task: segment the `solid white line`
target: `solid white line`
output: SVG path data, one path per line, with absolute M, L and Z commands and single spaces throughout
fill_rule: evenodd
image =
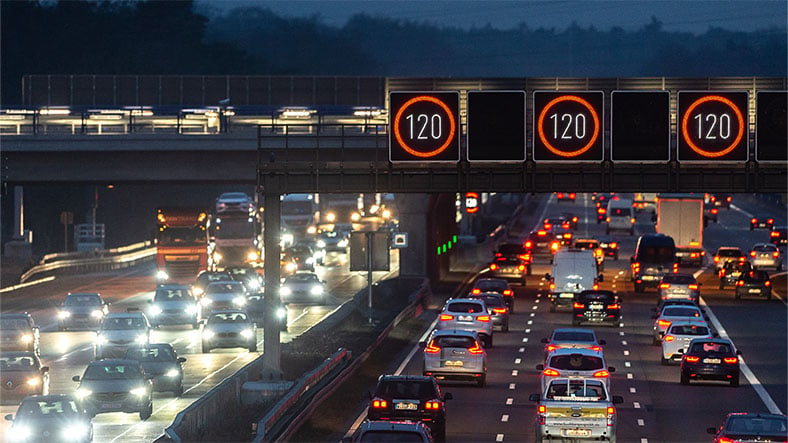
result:
M 56 276 L 49 276 L 41 279 L 23 283 L 7 287 L 0 289 L 0 293 L 4 293 L 9 292 L 31 286 L 55 280 Z
M 648 443 L 648 439 L 646 438 L 641 438 L 641 443 Z

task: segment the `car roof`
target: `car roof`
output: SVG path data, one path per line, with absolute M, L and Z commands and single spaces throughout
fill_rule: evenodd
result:
M 603 358 L 603 350 L 594 350 L 586 348 L 556 348 L 550 352 L 549 356 L 562 355 L 580 354 L 590 356 L 594 356 Z
M 219 310 L 211 310 L 209 314 L 210 315 L 219 314 L 238 313 L 242 313 L 248 317 L 248 312 L 244 309 L 223 309 Z
M 135 360 L 127 359 L 102 359 L 90 362 L 89 362 L 88 366 L 94 366 L 111 364 L 112 365 L 116 365 L 125 364 L 133 366 L 138 366 L 140 365 L 139 361 Z
M 466 336 L 474 338 L 478 338 L 478 334 L 474 331 L 454 329 L 445 329 L 441 330 L 434 330 L 432 337 L 445 336 Z
M 427 382 L 434 383 L 434 378 L 431 376 L 407 375 L 388 374 L 384 374 L 379 377 L 379 381 L 406 381 L 423 382 Z

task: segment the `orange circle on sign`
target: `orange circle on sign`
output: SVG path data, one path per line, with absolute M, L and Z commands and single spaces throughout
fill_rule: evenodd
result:
M 596 141 L 599 133 L 599 120 L 597 112 L 589 102 L 579 97 L 570 95 L 560 96 L 550 101 L 544 108 L 540 114 L 537 125 L 539 137 L 542 142 L 548 150 L 557 155 L 564 157 L 575 157 L 584 153 L 589 150 Z M 548 142 L 544 133 L 543 124 L 544 118 L 547 112 L 556 104 L 564 101 L 573 101 L 579 103 L 589 110 L 594 122 L 594 131 L 589 142 L 578 150 L 566 152 L 554 147 L 551 143 Z
M 736 105 L 730 100 L 725 97 L 714 95 L 705 96 L 693 102 L 685 112 L 682 121 L 682 136 L 691 149 L 702 156 L 714 158 L 724 156 L 733 150 L 742 139 L 744 131 L 744 121 L 742 113 Z M 690 114 L 697 106 L 710 101 L 717 101 L 726 105 L 732 109 L 736 115 L 739 126 L 739 130 L 737 136 L 732 144 L 720 151 L 716 152 L 706 151 L 697 146 L 691 139 L 687 130 L 687 126 Z
M 405 151 L 414 156 L 424 158 L 434 157 L 447 149 L 451 143 L 456 131 L 456 122 L 451 110 L 443 101 L 431 96 L 417 96 L 405 102 L 396 114 L 394 122 L 394 135 L 399 144 Z M 426 152 L 421 152 L 410 147 L 403 139 L 399 130 L 399 122 L 404 111 L 412 104 L 424 101 L 436 104 L 444 110 L 449 119 L 450 127 L 449 135 L 446 141 L 438 148 L 432 151 Z

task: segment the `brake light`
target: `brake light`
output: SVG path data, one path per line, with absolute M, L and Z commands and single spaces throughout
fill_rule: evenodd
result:
M 525 270 L 525 265 L 521 264 L 518 266 L 518 270 L 521 271 Z
M 481 292 L 482 291 L 478 288 L 475 288 L 471 290 L 472 294 L 480 294 Z
M 551 245 L 551 250 L 555 251 L 559 249 L 560 247 L 560 243 L 558 242 L 553 242 Z
M 501 308 L 493 308 L 493 313 L 498 314 L 504 314 L 506 313 L 508 309 L 505 307 Z
M 770 287 L 770 280 L 769 282 L 768 280 L 764 282 L 764 285 L 768 287 L 769 285 Z
M 612 305 L 608 305 L 608 309 L 611 310 L 615 310 L 620 309 L 620 305 L 618 304 L 610 304 Z
M 436 346 L 434 340 L 431 340 L 427 347 L 425 348 L 425 352 L 428 353 L 432 354 L 440 352 L 440 347 Z
M 485 351 L 479 346 L 478 342 L 475 342 L 473 347 L 469 348 L 468 349 L 468 353 L 476 355 L 481 354 Z
M 547 223 L 546 222 L 543 226 L 545 230 L 551 230 L 552 226 L 551 224 Z
M 779 256 L 779 251 L 775 251 L 774 253 L 773 251 L 773 257 L 778 258 Z
M 596 281 L 593 285 L 593 290 L 598 290 L 599 288 L 598 282 L 597 284 Z
M 546 235 L 546 231 L 542 230 L 541 230 L 537 232 L 537 235 L 540 236 L 544 236 Z
M 543 370 L 543 375 L 548 376 L 559 376 L 560 374 L 560 372 L 553 369 L 548 368 Z
M 615 412 L 615 408 L 611 406 L 610 406 L 608 407 L 607 408 L 607 424 L 608 426 L 612 426 L 614 421 Z
M 550 290 L 554 290 L 555 288 L 555 284 L 551 282 L 549 288 L 550 286 Z
M 752 218 L 751 221 L 751 223 L 755 224 L 756 223 L 759 221 L 755 218 Z
M 498 252 L 496 254 L 495 252 L 495 257 L 501 257 L 502 255 L 502 253 Z
M 767 220 L 767 224 L 773 224 L 774 220 L 770 218 L 770 219 Z
M 507 289 L 503 291 L 503 295 L 507 296 L 509 295 L 513 295 L 513 291 L 509 289 Z
M 576 222 L 578 221 L 578 217 L 574 216 L 576 217 L 572 217 L 572 222 Z
M 673 273 L 678 273 L 678 263 L 674 263 L 673 266 Z
M 718 441 L 720 442 L 718 443 L 739 443 L 739 441 L 737 440 L 725 437 L 720 437 Z
M 490 316 L 488 315 L 482 315 L 477 317 L 477 320 L 483 322 L 489 322 L 490 320 Z
M 779 232 L 777 231 L 772 231 L 770 234 L 771 237 L 779 237 Z
M 635 218 L 631 218 L 630 221 L 631 224 L 634 224 L 635 222 Z
M 548 345 L 547 347 L 547 351 L 550 352 L 556 349 L 558 349 L 558 346 L 556 345 Z
M 386 400 L 378 399 L 374 399 L 372 402 L 372 407 L 376 409 L 388 408 L 387 407 L 388 405 Z
M 746 257 L 742 256 L 740 256 L 739 259 L 740 262 L 744 262 L 746 259 Z
M 727 202 L 731 202 L 732 198 L 731 196 L 728 196 L 726 199 Z
M 716 208 L 712 208 L 711 211 L 712 214 L 716 214 L 718 213 L 718 209 Z
M 530 254 L 521 254 L 517 256 L 519 257 L 518 258 L 525 261 L 529 261 L 530 259 Z
M 574 301 L 573 308 L 578 309 L 583 309 L 585 307 L 583 303 L 575 302 Z
M 601 249 L 596 249 L 594 252 L 596 257 L 602 256 L 603 252 Z
M 448 314 L 441 314 L 440 316 L 440 320 L 442 321 L 446 321 L 453 320 L 453 316 Z
M 610 217 L 606 217 L 605 221 L 609 223 L 611 221 Z
M 744 286 L 744 281 L 742 280 L 738 280 L 736 284 L 738 286 Z
M 609 377 L 609 372 L 606 370 L 602 370 L 595 372 L 593 375 L 593 377 L 598 378 L 605 378 Z
M 700 357 L 694 356 L 686 356 L 685 358 L 687 362 L 694 363 L 698 362 L 700 359 Z
M 727 357 L 729 358 L 724 358 L 723 361 L 727 364 L 734 364 L 738 362 L 738 361 L 737 357 Z
M 546 407 L 543 405 L 539 405 L 538 408 L 538 413 L 542 414 L 546 413 Z
M 440 409 L 440 402 L 436 400 L 433 400 L 425 402 L 425 409 L 428 410 L 436 410 Z
M 671 322 L 671 321 L 661 319 L 659 320 L 658 321 L 658 326 L 666 328 L 670 326 Z
M 498 267 L 498 265 L 494 263 L 490 265 L 490 269 L 491 271 L 495 271 Z
M 670 284 L 668 283 L 663 283 L 659 285 L 660 289 L 668 289 L 670 288 Z
M 720 257 L 718 256 L 714 256 L 713 259 L 714 262 L 717 263 L 720 261 Z
M 753 258 L 754 257 L 756 256 L 756 252 L 755 251 L 751 251 L 750 254 Z
M 569 196 L 570 199 L 575 199 L 576 195 L 575 193 L 570 193 Z
M 696 258 L 700 255 L 696 252 L 692 252 L 690 255 L 691 258 Z
M 531 248 L 533 243 L 529 240 L 525 242 L 524 245 L 527 248 Z
M 596 345 L 593 346 L 587 349 L 589 349 L 595 351 L 601 351 L 601 347 Z
M 696 284 L 692 284 L 688 285 L 688 287 L 690 290 L 698 290 L 699 286 Z
M 558 193 L 557 196 L 557 198 L 562 199 L 564 198 L 564 194 L 562 193 Z
M 670 342 L 675 340 L 675 337 L 674 337 L 670 335 L 667 335 L 663 337 L 663 340 L 667 342 Z
M 640 264 L 639 262 L 634 262 L 632 265 L 633 270 L 635 273 L 639 272 Z

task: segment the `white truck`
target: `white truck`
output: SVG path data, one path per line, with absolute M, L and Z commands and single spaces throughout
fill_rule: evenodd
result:
M 658 200 L 656 232 L 667 235 L 673 238 L 676 246 L 676 260 L 681 265 L 687 265 L 702 266 L 705 255 L 703 247 L 703 195 L 687 194 L 660 194 Z
M 537 411 L 535 431 L 535 442 L 540 443 L 545 441 L 586 440 L 616 442 L 617 413 L 615 404 L 623 403 L 623 398 L 619 396 L 611 396 L 606 386 L 602 381 L 594 379 L 573 377 L 552 379 L 543 392 L 539 394 L 530 394 L 529 400 L 537 403 Z
M 555 312 L 557 308 L 562 307 L 572 308 L 576 296 L 585 290 L 598 289 L 598 284 L 603 278 L 601 273 L 599 273 L 596 259 L 592 251 L 573 248 L 561 248 L 555 255 L 553 259 L 552 274 L 545 274 L 545 279 L 550 283 L 548 297 L 551 303 L 549 312 Z

